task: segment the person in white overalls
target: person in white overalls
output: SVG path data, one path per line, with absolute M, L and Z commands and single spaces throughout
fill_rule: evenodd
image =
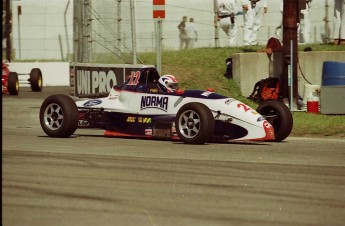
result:
M 281 17 L 280 24 L 276 27 L 275 32 L 275 37 L 281 41 L 282 43 L 283 37 L 283 7 L 284 3 L 283 5 L 283 0 L 281 0 L 281 1 L 280 5 L 279 10 L 281 14 Z
M 243 11 L 243 21 L 244 19 L 243 26 L 243 44 L 244 46 L 248 46 L 251 45 L 253 34 L 254 13 L 254 12 L 251 6 L 251 2 L 248 0 L 241 0 Z
M 311 0 L 306 0 L 306 5 L 305 9 L 301 10 L 301 14 L 300 23 L 298 27 L 298 34 L 299 34 L 301 30 L 302 37 L 302 41 L 299 37 L 299 42 L 301 42 L 307 44 L 311 43 L 311 24 L 310 20 L 311 6 Z
M 258 33 L 261 26 L 262 21 L 263 17 L 264 14 L 267 13 L 267 8 L 268 10 L 267 4 L 267 0 L 256 0 L 252 1 L 252 8 L 254 15 L 253 19 L 254 19 L 253 23 L 253 27 L 252 36 L 251 45 L 257 45 L 258 43 Z
M 187 23 L 186 24 L 185 28 L 186 32 L 187 40 L 186 48 L 192 48 L 194 47 L 194 43 L 196 42 L 198 37 L 197 28 L 194 22 L 194 19 L 192 18 L 189 19 L 191 20 Z
M 246 46 L 250 46 L 251 44 L 252 39 L 253 35 L 253 30 L 254 16 L 254 12 L 251 6 L 251 2 L 248 0 L 241 0 L 241 3 L 243 11 L 243 45 Z
M 235 0 L 217 0 L 218 14 L 219 19 L 220 23 L 220 26 L 225 33 L 228 37 L 230 46 L 237 46 L 237 25 L 235 16 L 240 10 Z
M 307 44 L 311 42 L 311 36 L 310 32 L 311 30 L 310 15 L 310 11 L 311 7 L 310 4 L 311 0 L 307 0 L 306 3 L 306 8 L 300 11 L 300 22 L 298 25 L 297 37 L 299 41 Z M 282 16 L 281 24 L 276 28 L 276 35 L 281 42 L 283 39 L 283 0 L 282 0 L 279 8 Z M 299 34 L 302 33 L 302 38 L 301 40 Z
M 333 33 L 332 37 L 334 41 L 334 44 L 345 44 L 345 0 L 334 0 L 334 9 L 333 28 Z

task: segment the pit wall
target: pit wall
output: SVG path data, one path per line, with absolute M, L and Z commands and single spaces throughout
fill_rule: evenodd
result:
M 144 67 L 144 65 L 116 64 L 112 65 L 100 64 L 89 64 L 62 62 L 17 62 L 9 63 L 9 71 L 15 72 L 19 74 L 19 80 L 28 80 L 30 71 L 34 68 L 38 68 L 41 70 L 43 78 L 43 86 L 70 86 L 71 90 L 71 95 L 79 95 L 77 87 L 77 79 L 74 74 L 78 75 L 76 70 L 75 73 L 71 73 L 75 68 L 83 71 L 83 83 L 89 84 L 86 91 L 85 89 L 81 95 L 91 96 L 92 93 L 98 91 L 99 86 L 101 80 L 111 80 L 116 75 L 116 81 L 113 81 L 112 84 L 116 83 L 121 84 L 124 80 L 126 75 L 130 75 L 132 70 L 136 70 L 140 68 Z M 99 83 L 96 88 L 91 86 L 94 85 L 96 78 Z M 19 85 L 21 86 L 27 87 L 31 85 L 22 83 Z M 109 75 L 109 71 L 113 71 L 113 75 Z M 153 65 L 145 65 L 147 66 L 153 67 Z
M 27 74 L 25 75 L 20 75 L 20 77 L 24 78 L 29 77 L 28 75 L 33 68 L 38 68 L 41 70 L 43 78 L 43 86 L 68 86 L 70 85 L 69 74 L 69 63 L 63 62 L 27 62 L 25 63 L 10 63 L 9 66 L 10 71 L 15 72 L 19 74 Z M 21 84 L 21 86 L 30 86 L 26 84 L 25 84 Z
M 260 80 L 270 76 L 279 78 L 281 73 L 282 53 L 273 53 L 270 59 L 267 54 L 263 52 L 256 52 L 254 53 L 239 53 L 233 55 L 233 78 L 235 82 L 240 88 L 242 95 L 247 97 L 252 93 L 255 83 Z M 302 72 L 307 80 L 314 85 L 321 85 L 322 81 L 322 70 L 324 61 L 332 61 L 345 62 L 345 51 L 313 51 L 309 52 L 299 52 L 298 54 L 301 70 L 302 71 L 298 70 L 298 88 L 299 94 L 302 98 L 303 95 L 305 84 L 309 84 L 303 77 L 301 72 Z

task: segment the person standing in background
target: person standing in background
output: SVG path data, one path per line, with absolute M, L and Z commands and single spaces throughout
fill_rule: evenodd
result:
M 180 50 L 187 47 L 187 38 L 186 31 L 185 29 L 187 20 L 187 16 L 183 16 L 182 20 L 179 24 L 178 26 L 179 32 L 180 45 L 179 48 Z
M 267 4 L 267 0 L 251 0 L 251 6 L 254 12 L 253 30 L 252 36 L 251 45 L 257 45 L 258 43 L 258 33 L 262 23 L 263 15 L 266 14 L 268 9 Z
M 198 37 L 197 29 L 195 25 L 194 20 L 193 18 L 190 18 L 190 21 L 187 23 L 186 24 L 185 28 L 186 34 L 186 38 L 187 40 L 186 45 L 186 49 L 189 48 L 193 48 L 194 46 L 194 42 L 196 42 Z
M 299 31 L 300 31 L 301 29 L 302 39 L 302 43 L 309 44 L 311 41 L 311 25 L 310 18 L 311 4 L 311 0 L 306 0 L 306 4 L 305 9 L 302 9 L 300 15 L 300 22 L 298 28 Z M 301 42 L 300 39 L 299 37 L 299 41 Z M 297 33 L 299 34 L 301 32 L 299 32 Z
M 345 0 L 334 0 L 334 10 L 333 29 L 333 43 L 337 45 L 345 45 Z
M 275 30 L 275 34 L 276 38 L 280 40 L 282 43 L 283 35 L 283 0 L 279 0 L 281 1 L 280 5 L 279 10 L 281 14 L 281 19 L 279 24 L 276 28 Z
M 237 46 L 237 25 L 235 16 L 240 10 L 235 0 L 217 0 L 218 13 L 218 17 L 220 22 L 220 26 L 225 33 L 228 37 L 230 47 L 231 46 Z
M 251 6 L 251 2 L 248 0 L 241 0 L 241 4 L 242 4 L 244 25 L 243 30 L 243 45 L 246 46 L 250 46 L 252 41 L 253 33 L 254 14 L 254 12 Z
M 311 5 L 310 7 L 311 0 L 306 0 L 306 4 L 305 9 L 300 10 L 299 18 L 301 22 L 297 24 L 298 28 L 297 36 L 298 42 L 309 43 L 311 42 L 311 33 L 310 35 L 311 30 L 310 15 L 310 11 Z M 276 28 L 276 35 L 280 41 L 283 41 L 283 11 L 284 1 L 282 0 L 281 1 L 279 9 L 282 17 L 281 22 L 281 24 Z M 302 42 L 300 38 L 300 37 L 300 33 L 302 33 Z

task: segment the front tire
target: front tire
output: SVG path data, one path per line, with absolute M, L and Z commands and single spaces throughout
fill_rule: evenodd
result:
M 178 135 L 179 135 L 180 139 L 186 143 L 191 144 L 203 144 L 212 137 L 214 130 L 215 124 L 214 120 L 213 115 L 209 108 L 203 104 L 199 103 L 189 103 L 180 108 L 176 116 L 176 120 L 175 123 Z
M 19 91 L 19 85 L 18 74 L 15 72 L 10 72 L 8 77 L 7 86 L 8 91 L 10 95 L 18 95 Z
M 45 99 L 41 106 L 39 115 L 40 119 L 40 123 L 42 128 L 47 135 L 51 137 L 57 137 L 62 138 L 71 136 L 76 130 L 78 126 L 78 120 L 79 118 L 78 113 L 78 109 L 73 99 L 68 96 L 60 94 L 52 95 Z
M 30 73 L 30 77 L 29 82 L 30 80 L 31 90 L 34 92 L 38 92 L 42 91 L 43 81 L 43 79 L 41 71 L 39 68 L 33 68 Z
M 283 103 L 279 101 L 266 101 L 262 103 L 262 104 L 258 106 L 257 111 L 259 113 L 273 126 L 275 134 L 275 140 L 273 141 L 279 142 L 287 138 L 290 134 L 292 130 L 293 124 L 293 118 L 290 109 Z

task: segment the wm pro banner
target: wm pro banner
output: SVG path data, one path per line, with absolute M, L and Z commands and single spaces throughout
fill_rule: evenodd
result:
M 142 65 L 120 64 L 97 64 L 75 63 L 70 63 L 70 93 L 72 96 L 83 97 L 92 97 L 106 95 L 108 94 L 113 86 L 122 84 L 126 78 L 130 76 L 132 72 L 134 72 L 142 68 L 148 66 Z

